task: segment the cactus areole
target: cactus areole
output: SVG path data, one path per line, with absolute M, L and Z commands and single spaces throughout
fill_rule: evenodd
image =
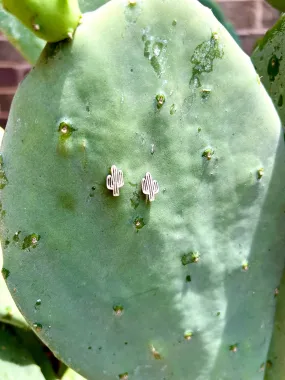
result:
M 265 362 L 272 331 L 276 299 L 273 291 L 278 287 L 284 262 L 284 205 L 279 194 L 284 194 L 285 154 L 279 118 L 250 61 L 210 11 L 194 0 L 138 0 L 131 4 L 125 0 L 113 0 L 94 12 L 85 14 L 73 39 L 47 45 L 38 63 L 20 86 L 14 99 L 1 151 L 2 240 L 4 244 L 4 266 L 9 272 L 7 283 L 18 306 L 36 332 L 60 359 L 90 380 L 109 380 L 123 378 L 134 380 L 218 380 L 264 379 L 259 367 Z M 123 171 L 124 183 L 117 197 L 107 187 L 106 179 L 113 165 Z M 160 191 L 151 203 L 142 191 L 142 180 L 147 172 L 158 183 Z M 158 108 L 156 96 L 162 94 L 165 98 Z M 264 175 L 257 178 L 261 167 Z M 242 268 L 247 261 L 249 270 Z M 42 302 L 35 308 L 38 298 Z

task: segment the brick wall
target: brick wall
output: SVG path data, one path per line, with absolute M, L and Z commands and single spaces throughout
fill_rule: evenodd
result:
M 280 14 L 268 5 L 264 0 L 218 0 L 227 17 L 234 25 L 241 39 L 244 50 L 250 55 L 254 44 L 257 39 L 265 34 L 266 30 L 274 24 Z M 5 40 L 4 36 L 0 34 L 0 126 L 5 127 L 8 115 L 10 104 L 18 84 L 23 78 L 29 70 L 29 66 L 15 49 Z

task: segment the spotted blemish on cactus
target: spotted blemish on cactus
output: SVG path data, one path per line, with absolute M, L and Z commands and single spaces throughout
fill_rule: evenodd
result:
M 6 214 L 6 212 L 7 211 L 3 210 L 3 206 L 1 201 L 0 204 L 0 217 L 3 218 Z
M 38 323 L 39 322 L 35 322 L 34 324 L 33 322 L 33 326 L 37 332 L 40 332 L 42 329 L 42 324 Z
M 277 297 L 279 294 L 279 289 L 277 286 L 274 291 L 274 297 Z
M 247 261 L 246 261 L 242 264 L 242 268 L 244 271 L 248 271 L 249 266 Z
M 4 279 L 6 280 L 9 276 L 10 275 L 10 271 L 7 269 L 3 267 L 1 271 L 2 274 Z
M 19 236 L 21 232 L 22 231 L 18 231 L 14 234 L 13 239 L 13 241 L 17 243 L 18 241 L 19 243 L 20 237 Z
M 129 6 L 135 6 L 137 2 L 135 1 L 137 0 L 129 0 L 128 3 L 129 1 Z
M 139 206 L 140 200 L 140 195 L 138 191 L 139 190 L 135 190 L 133 193 L 132 197 L 130 198 L 131 206 L 135 209 Z
M 276 76 L 279 74 L 280 61 L 275 54 L 270 59 L 268 64 L 267 71 L 269 78 L 270 81 L 274 81 Z
M 176 108 L 175 104 L 172 104 L 170 108 L 170 115 L 174 115 L 176 112 Z
M 175 18 L 172 22 L 172 26 L 176 26 L 177 24 L 177 20 Z
M 60 193 L 57 197 L 58 202 L 59 206 L 65 209 L 70 211 L 74 211 L 76 206 L 76 201 L 74 197 L 71 193 L 63 192 L 65 193 Z
M 277 107 L 282 107 L 283 105 L 283 95 L 281 94 L 280 93 L 277 104 L 279 106 Z
M 124 308 L 122 305 L 115 305 L 114 307 L 113 305 L 113 310 L 116 316 L 121 316 L 123 314 Z
M 161 354 L 157 351 L 153 345 L 151 345 L 150 350 L 151 348 L 151 352 L 153 356 L 156 360 L 160 360 L 162 359 Z
M 148 59 L 150 63 L 158 77 L 162 76 L 164 61 L 164 53 L 166 52 L 167 42 L 166 40 L 163 40 L 159 38 L 155 38 L 151 36 L 147 36 L 146 32 L 143 33 L 142 39 L 144 43 L 144 57 Z
M 230 351 L 236 353 L 238 349 L 238 344 L 236 343 L 237 344 L 230 345 L 229 348 Z
M 23 250 L 31 248 L 36 248 L 40 239 L 40 235 L 34 233 L 25 237 L 23 242 L 22 247 Z
M 183 266 L 185 266 L 192 263 L 196 263 L 198 262 L 200 258 L 200 254 L 197 252 L 190 252 L 186 254 L 184 254 L 181 258 L 181 262 Z
M 157 109 L 161 109 L 165 102 L 165 96 L 163 94 L 160 94 L 156 95 L 156 105 Z
M 260 180 L 264 175 L 264 170 L 265 169 L 261 168 L 257 170 L 257 179 Z
M 184 334 L 184 339 L 188 341 L 190 341 L 192 339 L 193 333 L 190 331 L 186 331 Z
M 9 246 L 10 242 L 11 241 L 7 238 L 6 240 L 5 238 L 4 244 L 4 248 L 7 248 Z
M 186 278 L 186 282 L 191 282 L 191 275 L 187 275 Z
M 89 194 L 89 198 L 90 196 L 91 198 L 95 196 L 95 192 L 96 188 L 95 186 L 92 186 Z
M 145 225 L 144 220 L 142 217 L 137 217 L 133 220 L 135 221 L 133 222 L 136 229 L 138 230 L 142 229 Z
M 191 62 L 194 66 L 192 68 L 192 75 L 190 80 L 190 84 L 196 88 L 201 87 L 200 77 L 202 73 L 210 73 L 213 69 L 213 63 L 215 59 L 221 59 L 224 54 L 223 47 L 220 42 L 218 33 L 213 32 L 211 36 L 210 40 L 204 42 L 197 46 L 191 58 Z
M 4 187 L 7 185 L 8 181 L 4 170 L 4 165 L 3 158 L 2 154 L 0 154 L 0 190 L 5 188 Z
M 128 380 L 129 376 L 128 378 L 128 373 L 126 372 L 122 374 L 119 374 L 119 379 L 124 380 Z
M 214 155 L 214 150 L 212 148 L 208 148 L 204 150 L 202 154 L 202 158 L 203 157 L 210 161 L 211 160 L 213 155 Z

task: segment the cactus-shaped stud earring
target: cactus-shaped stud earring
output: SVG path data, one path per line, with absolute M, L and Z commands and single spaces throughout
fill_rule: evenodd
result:
M 111 168 L 111 174 L 108 175 L 106 179 L 106 185 L 108 189 L 113 191 L 113 196 L 119 196 L 119 190 L 124 184 L 123 174 L 122 170 L 118 170 L 118 169 L 114 164 Z
M 156 180 L 153 180 L 151 175 L 148 171 L 145 176 L 142 180 L 142 191 L 146 196 L 147 194 L 147 199 L 151 202 L 155 200 L 155 195 L 159 192 L 159 188 L 158 183 Z

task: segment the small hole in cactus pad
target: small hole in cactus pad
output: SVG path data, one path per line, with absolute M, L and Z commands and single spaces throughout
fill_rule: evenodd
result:
M 267 69 L 267 72 L 269 76 L 270 81 L 274 81 L 276 76 L 279 74 L 280 60 L 276 57 L 278 56 L 274 55 L 270 58 Z

